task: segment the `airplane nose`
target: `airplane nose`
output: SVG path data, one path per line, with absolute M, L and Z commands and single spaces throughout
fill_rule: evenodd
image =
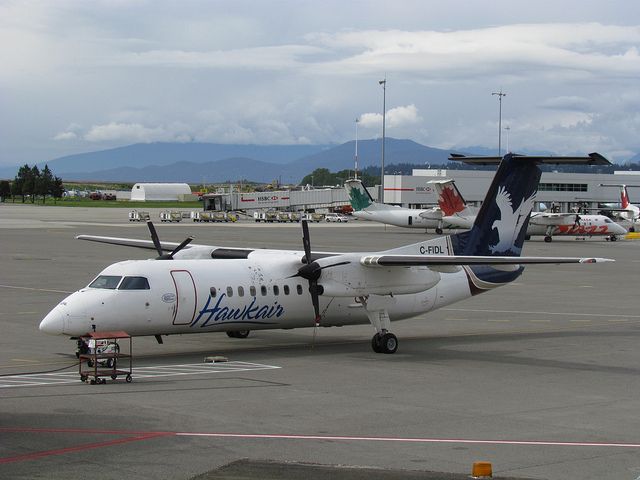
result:
M 63 334 L 63 327 L 64 317 L 60 311 L 57 307 L 50 311 L 41 322 L 39 326 L 39 330 L 45 333 L 52 335 L 59 335 Z

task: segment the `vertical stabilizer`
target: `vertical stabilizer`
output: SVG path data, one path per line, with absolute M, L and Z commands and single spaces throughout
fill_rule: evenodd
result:
M 438 205 L 442 211 L 443 216 L 451 216 L 455 215 L 464 216 L 469 216 L 473 215 L 462 195 L 456 185 L 454 180 L 449 179 L 445 180 L 432 180 L 426 183 L 433 184 L 438 196 Z
M 507 154 L 501 162 L 474 223 L 470 231 L 450 236 L 454 250 L 457 255 L 475 255 L 520 256 L 530 215 L 533 208 L 541 173 L 534 159 Z
M 349 197 L 350 203 L 355 213 L 363 211 L 368 212 L 383 210 L 387 210 L 395 208 L 391 206 L 375 202 L 366 188 L 362 183 L 361 180 L 355 179 L 345 181 L 345 188 Z
M 630 204 L 629 199 L 628 193 L 626 185 L 620 185 L 621 204 L 621 208 L 626 209 L 628 208 Z

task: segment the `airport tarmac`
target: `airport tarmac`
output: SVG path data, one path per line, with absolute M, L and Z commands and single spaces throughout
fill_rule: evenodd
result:
M 529 266 L 515 283 L 426 315 L 391 325 L 401 344 L 396 355 L 377 355 L 370 349 L 371 326 L 319 329 L 314 341 L 313 329 L 253 332 L 248 339 L 231 339 L 223 334 L 170 336 L 159 346 L 153 338 L 134 338 L 134 380 L 95 385 L 72 381 L 75 364 L 74 341 L 42 334 L 37 329 L 40 319 L 68 293 L 84 286 L 104 267 L 123 258 L 151 258 L 150 251 L 73 240 L 77 233 L 148 238 L 147 225 L 127 222 L 127 210 L 0 205 L 0 477 L 15 479 L 80 477 L 158 479 L 223 478 L 209 472 L 234 462 L 270 462 L 285 465 L 313 464 L 367 468 L 362 472 L 413 471 L 449 472 L 466 478 L 474 461 L 491 461 L 495 478 L 574 479 L 636 479 L 640 477 L 640 317 L 637 282 L 640 265 L 640 241 L 606 242 L 600 239 L 556 238 L 550 245 L 539 239 L 525 243 L 525 255 L 610 257 L 617 262 L 595 265 Z M 155 223 L 162 240 L 177 241 L 194 234 L 196 243 L 256 247 L 302 248 L 300 225 L 161 223 Z M 312 249 L 334 251 L 380 250 L 423 240 L 424 232 L 351 221 L 347 224 L 311 224 Z M 206 370 L 202 359 L 210 354 L 227 356 L 231 366 Z M 42 381 L 43 374 L 53 370 L 68 382 Z

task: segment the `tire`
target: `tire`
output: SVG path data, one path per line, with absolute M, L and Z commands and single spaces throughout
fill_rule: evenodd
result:
M 371 346 L 374 352 L 377 353 L 382 353 L 381 338 L 380 334 L 376 333 L 372 338 L 371 342 Z
M 548 243 L 552 242 L 552 237 L 550 236 L 545 236 L 544 239 L 545 242 Z
M 397 337 L 393 334 L 388 332 L 383 335 L 380 343 L 381 347 L 382 353 L 388 354 L 392 354 L 396 352 L 398 347 L 398 342 Z
M 250 330 L 242 330 L 238 331 L 230 331 L 226 332 L 229 337 L 232 338 L 239 338 L 243 339 L 248 337 L 250 333 Z
M 132 381 L 132 377 L 129 373 L 126 377 L 126 381 L 127 383 L 131 383 Z
M 439 228 L 436 228 L 435 231 L 436 234 L 441 235 L 443 234 L 443 229 Z
M 616 235 L 612 235 L 610 238 L 610 241 L 613 242 L 617 241 L 617 237 Z

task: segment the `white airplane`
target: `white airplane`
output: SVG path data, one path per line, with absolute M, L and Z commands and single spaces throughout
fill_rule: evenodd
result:
M 526 241 L 532 236 L 544 236 L 545 242 L 551 242 L 554 235 L 591 236 L 606 236 L 607 240 L 616 241 L 618 235 L 624 235 L 627 230 L 604 215 L 596 214 L 533 212 L 530 217 L 525 236 Z M 444 222 L 457 228 L 470 228 L 475 219 L 475 215 L 471 213 L 462 196 L 453 183 L 448 189 L 455 189 L 456 195 L 439 192 L 439 204 L 442 210 L 446 215 L 442 217 Z M 509 205 L 510 199 L 505 192 L 498 192 L 496 200 L 501 204 Z M 450 157 L 454 159 L 463 159 L 465 156 L 458 155 Z M 457 213 L 449 214 L 450 211 L 457 211 Z M 436 188 L 440 187 L 436 182 Z
M 384 251 L 348 253 L 312 252 L 308 224 L 302 223 L 304 251 L 215 247 L 191 244 L 191 236 L 179 244 L 160 241 L 150 221 L 151 240 L 81 235 L 76 238 L 105 243 L 155 249 L 159 255 L 156 259 L 123 261 L 108 266 L 87 286 L 65 298 L 46 315 L 39 327 L 44 333 L 77 337 L 92 331 L 124 330 L 133 336 L 153 335 L 162 344 L 161 335 L 214 332 L 227 332 L 228 336 L 245 337 L 250 330 L 338 326 L 370 323 L 376 332 L 370 343 L 376 353 L 395 353 L 399 341 L 390 330 L 392 321 L 414 317 L 504 285 L 518 278 L 527 264 L 591 263 L 609 261 L 601 258 L 545 257 L 520 257 L 528 221 L 541 174 L 538 163 L 560 163 L 562 158 L 520 157 L 508 154 L 503 159 L 471 230 Z M 592 154 L 588 157 L 572 157 L 573 163 L 609 164 L 602 156 Z
M 465 205 L 451 203 L 446 212 L 442 210 L 441 206 L 428 209 L 412 209 L 375 202 L 366 188 L 359 179 L 346 180 L 345 185 L 353 211 L 352 215 L 357 218 L 378 222 L 391 225 L 412 228 L 422 228 L 426 229 L 433 228 L 438 235 L 443 234 L 443 228 L 453 228 L 444 218 L 447 215 L 453 215 L 463 211 Z M 426 183 L 435 183 L 439 192 L 447 192 L 451 189 L 457 190 L 452 180 L 440 180 Z M 467 228 L 471 228 L 471 222 Z
M 609 208 L 599 209 L 605 212 L 613 212 L 615 221 L 619 221 L 626 225 L 629 225 L 629 231 L 634 232 L 640 229 L 640 207 L 637 206 L 630 203 L 627 188 L 629 186 L 622 184 L 600 184 L 601 187 L 620 187 L 620 208 Z M 637 185 L 631 185 L 631 187 L 637 187 Z

